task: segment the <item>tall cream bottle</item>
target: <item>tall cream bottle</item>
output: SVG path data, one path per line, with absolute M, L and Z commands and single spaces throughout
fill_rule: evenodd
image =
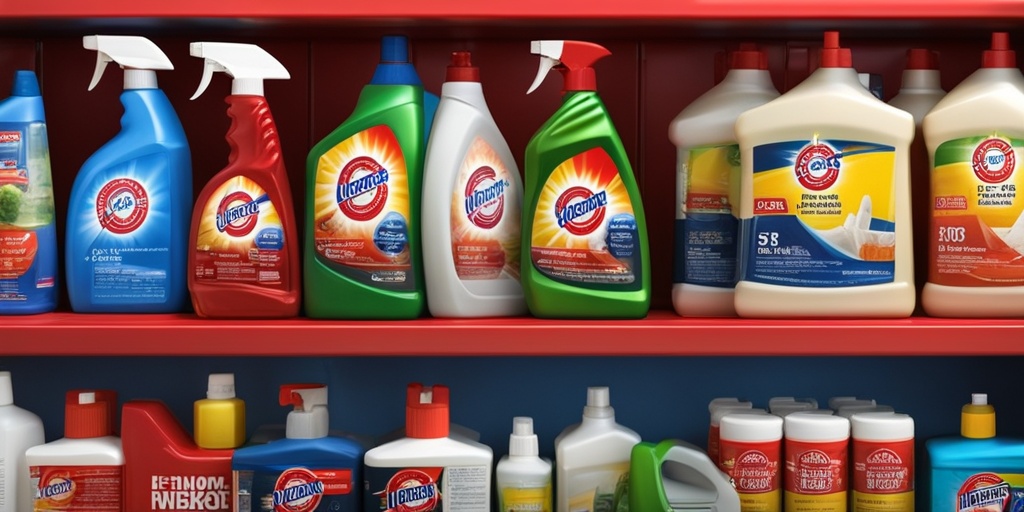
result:
M 1024 76 L 1016 65 L 1015 53 L 1010 49 L 1008 33 L 992 33 L 992 48 L 984 52 L 981 67 L 949 92 L 924 118 L 923 131 L 931 162 L 931 221 L 929 237 L 929 276 L 922 293 L 922 304 L 927 315 L 949 317 L 999 317 L 1024 316 L 1024 199 L 1017 194 L 1017 186 L 1024 186 L 1024 172 L 1017 171 L 1024 153 Z
M 909 147 L 915 133 L 912 115 L 879 101 L 859 83 L 849 48 L 840 48 L 838 32 L 826 32 L 820 67 L 804 81 L 775 100 L 740 115 L 736 127 L 742 162 L 740 216 L 741 224 L 740 279 L 735 290 L 736 313 L 745 317 L 909 317 L 915 303 L 909 183 Z

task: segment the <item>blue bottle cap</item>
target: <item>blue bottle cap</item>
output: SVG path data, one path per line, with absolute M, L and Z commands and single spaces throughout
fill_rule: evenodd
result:
M 40 96 L 40 88 L 35 73 L 28 70 L 17 70 L 15 74 L 12 95 L 14 96 L 29 97 Z
M 383 36 L 381 46 L 381 58 L 380 62 L 385 63 L 405 63 L 409 62 L 408 49 L 408 42 L 405 36 L 394 35 L 396 36 Z

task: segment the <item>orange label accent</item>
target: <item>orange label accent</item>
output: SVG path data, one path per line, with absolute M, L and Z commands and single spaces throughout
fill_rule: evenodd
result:
M 30 475 L 36 491 L 36 498 L 34 502 L 34 511 L 122 512 L 123 466 L 32 466 L 30 470 Z
M 5 279 L 17 278 L 25 274 L 31 266 L 33 262 L 38 249 L 38 241 L 35 232 L 29 231 L 6 230 L 0 232 L 0 278 Z

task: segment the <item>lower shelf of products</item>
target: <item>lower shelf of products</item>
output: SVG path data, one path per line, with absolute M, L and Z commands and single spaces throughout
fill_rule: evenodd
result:
M 388 355 L 431 356 L 587 355 L 602 356 L 688 355 L 701 356 L 730 355 L 867 355 L 1024 355 L 1024 319 L 947 319 L 927 318 L 852 320 L 813 319 L 801 320 L 704 319 L 681 318 L 668 311 L 654 311 L 642 320 L 549 320 L 533 318 L 449 319 L 423 319 L 402 321 L 331 321 L 300 318 L 287 320 L 209 320 L 190 315 L 87 315 L 59 312 L 36 316 L 5 317 L 0 356 L 50 355 L 213 355 L 302 356 L 329 355 L 374 356 Z

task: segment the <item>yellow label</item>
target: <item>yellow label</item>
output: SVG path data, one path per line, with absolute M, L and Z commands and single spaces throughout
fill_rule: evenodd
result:
M 682 164 L 687 166 L 680 175 L 685 181 L 682 190 L 681 207 L 683 212 L 724 213 L 732 213 L 733 208 L 738 205 L 740 164 L 738 144 L 719 146 L 709 146 L 690 149 L 688 158 Z
M 741 512 L 782 512 L 781 503 L 782 491 L 777 489 L 772 491 L 761 493 L 739 493 L 741 508 Z
M 888 494 L 875 494 L 852 491 L 851 512 L 909 512 L 914 510 L 915 498 L 915 493 L 912 491 L 904 493 Z
M 501 490 L 499 494 L 499 512 L 551 512 L 552 494 L 550 485 L 544 487 L 526 488 L 506 488 Z
M 802 494 L 786 491 L 784 494 L 785 503 L 783 509 L 787 512 L 846 512 L 847 506 L 847 491 L 827 494 Z

